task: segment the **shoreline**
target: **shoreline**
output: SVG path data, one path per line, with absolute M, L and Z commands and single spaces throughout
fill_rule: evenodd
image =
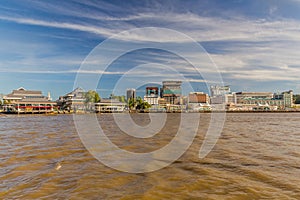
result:
M 133 113 L 125 112 L 88 112 L 68 113 L 69 112 L 62 113 L 58 113 L 54 112 L 50 113 L 6 113 L 2 112 L 1 111 L 0 116 L 14 115 L 25 116 L 49 116 L 66 115 L 70 115 L 74 114 L 77 115 L 94 114 L 98 115 L 103 114 L 122 114 L 126 113 L 131 114 L 138 114 L 157 113 L 187 113 L 185 114 L 192 113 L 300 113 L 300 110 L 289 110 L 269 111 L 225 111 L 217 110 L 215 111 L 209 111 L 189 112 L 177 112 L 179 111 L 173 112 L 131 112 Z

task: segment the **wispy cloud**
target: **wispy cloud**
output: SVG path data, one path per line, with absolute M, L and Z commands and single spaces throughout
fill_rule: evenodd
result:
M 177 1 L 171 4 L 154 1 L 148 4 L 137 6 L 130 2 L 124 7 L 113 3 L 98 1 L 77 1 L 57 3 L 41 1 L 29 2 L 27 8 L 33 7 L 35 13 L 28 9 L 23 12 L 13 12 L 6 6 L 0 7 L 4 11 L 0 16 L 0 21 L 10 22 L 25 25 L 54 29 L 60 29 L 51 37 L 59 39 L 64 37 L 68 40 L 82 42 L 68 32 L 81 32 L 80 38 L 85 42 L 85 36 L 90 35 L 100 41 L 121 32 L 116 39 L 129 42 L 158 42 L 162 44 L 176 41 L 178 49 L 189 40 L 174 37 L 154 29 L 148 32 L 137 31 L 133 34 L 125 31 L 132 28 L 157 27 L 171 29 L 183 33 L 205 47 L 208 53 L 207 59 L 203 59 L 192 49 L 185 48 L 186 56 L 194 61 L 206 73 L 214 74 L 221 73 L 227 81 L 240 80 L 252 82 L 281 80 L 286 81 L 297 81 L 300 70 L 300 23 L 299 18 L 281 15 L 282 7 L 269 1 L 264 11 L 257 17 L 243 15 L 243 11 L 236 12 L 229 9 L 223 10 L 227 15 L 207 14 L 202 8 L 197 12 L 191 7 L 181 6 Z M 70 49 L 63 53 L 64 49 L 60 49 L 61 55 L 51 55 L 50 51 L 55 52 L 62 46 L 58 42 L 52 46 L 39 47 L 29 46 L 20 49 L 13 47 L 8 43 L 4 44 L 15 58 L 3 60 L 0 64 L 1 72 L 40 73 L 54 74 L 65 73 L 75 74 L 85 56 Z M 165 54 L 153 51 L 152 54 L 141 54 L 133 60 L 123 60 L 123 61 L 141 64 L 150 63 L 159 63 L 173 68 L 179 72 L 190 75 L 196 72 L 187 61 L 170 54 Z M 83 70 L 82 73 L 93 74 L 120 75 L 128 69 L 120 64 L 114 71 L 92 70 Z M 140 73 L 132 72 L 136 76 L 147 76 L 151 78 L 169 78 L 168 74 L 164 74 L 149 70 L 144 70 Z M 217 65 L 219 72 L 210 67 L 213 62 Z M 292 0 L 288 2 L 299 6 L 299 1 Z M 204 80 L 191 78 L 190 81 L 200 82 Z M 118 51 L 118 49 L 107 49 L 107 51 Z M 40 12 L 48 14 L 42 15 L 34 14 Z M 214 13 L 224 12 L 216 9 Z M 6 52 L 0 50 L 1 54 L 6 55 Z M 44 33 L 32 33 L 41 35 Z M 60 31 L 66 33 L 61 35 Z M 91 64 L 100 64 L 96 62 Z
M 112 31 L 105 29 L 97 27 L 86 25 L 70 23 L 62 22 L 55 22 L 39 20 L 27 18 L 20 18 L 10 17 L 0 16 L 0 20 L 5 20 L 15 22 L 21 24 L 26 24 L 31 25 L 48 27 L 64 29 L 68 29 L 80 31 L 88 32 L 97 34 L 105 36 L 110 36 L 114 33 Z

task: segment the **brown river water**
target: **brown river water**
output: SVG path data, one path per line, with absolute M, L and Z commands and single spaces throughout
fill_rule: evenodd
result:
M 210 113 L 203 113 L 201 117 L 199 131 L 191 146 L 178 160 L 166 167 L 157 171 L 146 173 L 132 174 L 115 170 L 104 165 L 92 156 L 83 145 L 75 129 L 72 115 L 55 115 L 51 116 L 39 115 L 0 115 L 0 199 L 300 199 L 300 113 L 228 113 L 221 136 L 212 151 L 202 160 L 197 156 L 210 120 Z M 151 138 L 140 139 L 124 134 L 116 127 L 111 114 L 104 114 L 98 115 L 98 119 L 111 141 L 122 148 L 135 152 L 148 152 L 162 147 L 172 140 L 178 126 L 179 114 L 174 114 L 167 115 L 167 122 L 160 133 Z M 133 114 L 132 118 L 137 124 L 146 125 L 149 121 L 148 114 Z M 185 117 L 189 117 L 188 113 Z

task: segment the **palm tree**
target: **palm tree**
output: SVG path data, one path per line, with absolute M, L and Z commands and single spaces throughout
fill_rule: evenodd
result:
M 135 110 L 136 108 L 136 99 L 132 98 L 131 97 L 128 101 L 128 106 L 130 110 Z
M 144 101 L 143 100 L 141 97 L 138 97 L 137 100 L 137 104 L 136 109 L 139 110 L 145 110 L 151 107 L 151 106 L 148 102 Z

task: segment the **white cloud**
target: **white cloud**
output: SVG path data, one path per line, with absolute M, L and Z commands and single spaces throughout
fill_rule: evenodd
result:
M 10 21 L 22 24 L 74 30 L 91 33 L 104 37 L 108 37 L 125 30 L 149 25 L 173 29 L 186 34 L 199 42 L 211 42 L 213 46 L 219 53 L 211 53 L 211 57 L 223 74 L 234 79 L 242 79 L 251 81 L 264 80 L 282 80 L 293 81 L 299 79 L 300 66 L 300 22 L 294 19 L 290 19 L 278 18 L 273 20 L 259 19 L 251 19 L 239 16 L 230 16 L 226 19 L 215 17 L 205 17 L 195 14 L 189 12 L 183 13 L 172 12 L 168 11 L 159 13 L 147 11 L 136 12 L 120 16 L 100 14 L 95 11 L 87 12 L 82 12 L 77 8 L 67 10 L 59 6 L 50 4 L 54 10 L 58 13 L 64 10 L 66 15 L 80 18 L 82 17 L 96 21 L 89 21 L 81 19 L 75 22 L 69 21 L 68 22 L 34 19 L 15 16 L 0 16 L 0 20 Z M 121 40 L 165 42 L 175 41 L 169 35 L 165 35 L 158 31 L 153 31 L 146 34 L 129 34 L 125 32 L 118 37 Z M 194 72 L 188 66 L 185 61 L 178 59 L 170 60 L 170 56 L 152 55 L 159 62 L 165 62 L 186 72 Z M 199 59 L 198 64 L 203 67 L 203 70 L 213 73 L 208 67 L 211 63 Z M 30 65 L 39 62 L 47 64 L 40 59 L 29 59 L 23 63 Z M 85 2 L 90 6 L 100 9 L 104 6 L 93 2 Z M 269 6 L 269 14 L 275 14 L 279 9 L 275 6 Z M 54 58 L 58 60 L 48 63 L 66 64 L 66 60 Z M 115 5 L 107 3 L 104 5 L 113 10 L 120 9 Z M 228 42 L 228 46 L 214 46 L 213 45 L 223 41 Z M 50 9 L 46 3 L 40 3 L 40 7 L 44 9 Z M 144 72 L 150 76 L 162 76 L 162 74 Z M 56 72 L 76 73 L 72 70 L 59 70 Z M 77 65 L 81 60 L 69 61 L 71 65 Z M 94 71 L 86 71 L 83 73 L 102 73 L 96 70 Z M 198 56 L 191 51 L 189 55 L 194 58 Z M 178 43 L 183 43 L 187 40 L 178 40 Z M 39 72 L 39 70 L 28 70 L 34 72 Z M 288 66 L 298 66 L 292 68 Z

